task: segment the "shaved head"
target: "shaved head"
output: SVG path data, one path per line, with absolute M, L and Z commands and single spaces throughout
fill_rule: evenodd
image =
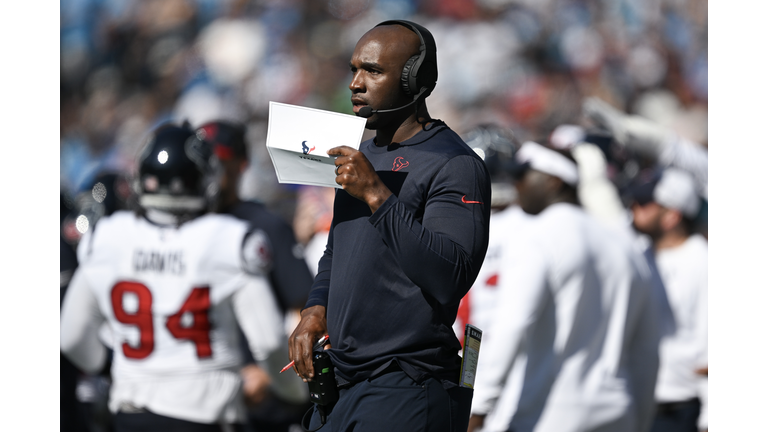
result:
M 420 40 L 416 33 L 404 26 L 395 24 L 378 26 L 373 28 L 364 34 L 362 38 L 358 41 L 358 46 L 369 44 L 379 46 L 381 50 L 381 54 L 385 54 L 395 62 L 399 62 L 402 67 L 411 56 L 419 54 Z

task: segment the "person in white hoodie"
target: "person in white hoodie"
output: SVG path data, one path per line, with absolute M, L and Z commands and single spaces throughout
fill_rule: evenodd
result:
M 515 156 L 520 165 L 516 184 L 519 204 L 525 212 L 531 214 L 525 247 L 510 248 L 512 256 L 503 258 L 510 266 L 499 281 L 499 298 L 490 328 L 483 339 L 475 385 L 469 431 L 483 429 L 485 417 L 499 401 L 517 358 L 524 353 L 527 357 L 517 406 L 508 424 L 482 430 L 523 432 L 604 431 L 631 432 L 649 430 L 655 408 L 653 394 L 658 365 L 659 330 L 656 324 L 656 309 L 648 265 L 627 236 L 610 230 L 580 208 L 577 193 L 579 175 L 576 163 L 566 152 L 554 150 L 533 142 L 526 142 Z

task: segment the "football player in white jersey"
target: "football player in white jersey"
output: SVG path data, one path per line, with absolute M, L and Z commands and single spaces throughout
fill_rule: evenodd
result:
M 471 324 L 482 330 L 487 339 L 496 307 L 499 301 L 500 282 L 512 267 L 506 258 L 511 255 L 510 250 L 525 244 L 522 239 L 528 232 L 526 224 L 531 217 L 520 208 L 517 202 L 517 192 L 513 183 L 513 171 L 516 167 L 515 154 L 520 146 L 516 136 L 510 129 L 491 124 L 482 124 L 467 132 L 464 137 L 465 141 L 484 161 L 491 177 L 491 208 L 489 243 L 485 258 L 473 286 L 461 301 L 454 329 L 459 340 L 463 340 L 465 324 Z M 515 410 L 521 389 L 527 356 L 522 352 L 516 359 L 507 379 L 507 384 L 495 407 L 487 416 L 484 430 L 492 430 L 494 426 L 502 424 L 506 426 Z
M 106 322 L 112 334 L 112 386 L 109 405 L 115 416 L 116 432 L 149 431 L 217 431 L 242 429 L 245 416 L 237 326 L 246 334 L 253 357 L 270 373 L 273 391 L 283 399 L 299 402 L 307 398 L 307 387 L 293 374 L 277 373 L 289 358 L 280 313 L 265 276 L 271 262 L 269 244 L 263 231 L 249 231 L 247 223 L 228 215 L 206 213 L 216 196 L 218 169 L 210 147 L 203 143 L 190 127 L 166 124 L 155 130 L 140 157 L 137 182 L 140 210 L 136 212 L 121 211 L 103 219 L 83 238 L 78 247 L 79 267 L 73 277 L 61 311 L 61 351 L 85 372 L 98 372 L 106 362 L 107 348 L 100 342 L 99 329 Z

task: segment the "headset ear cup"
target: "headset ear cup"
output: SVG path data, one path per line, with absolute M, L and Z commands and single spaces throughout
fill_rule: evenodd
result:
M 403 68 L 401 76 L 401 87 L 407 95 L 413 95 L 417 93 L 418 89 L 415 89 L 417 80 L 416 77 L 411 78 L 411 71 L 416 64 L 420 57 L 420 55 L 414 55 L 407 60 Z

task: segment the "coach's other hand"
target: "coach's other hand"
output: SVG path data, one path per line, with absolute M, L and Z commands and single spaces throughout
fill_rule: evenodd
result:
M 293 368 L 297 374 L 304 382 L 311 381 L 314 376 L 314 371 L 312 361 L 312 355 L 313 345 L 322 337 L 327 334 L 326 307 L 317 305 L 304 309 L 301 313 L 301 320 L 289 338 L 289 357 L 294 363 Z

